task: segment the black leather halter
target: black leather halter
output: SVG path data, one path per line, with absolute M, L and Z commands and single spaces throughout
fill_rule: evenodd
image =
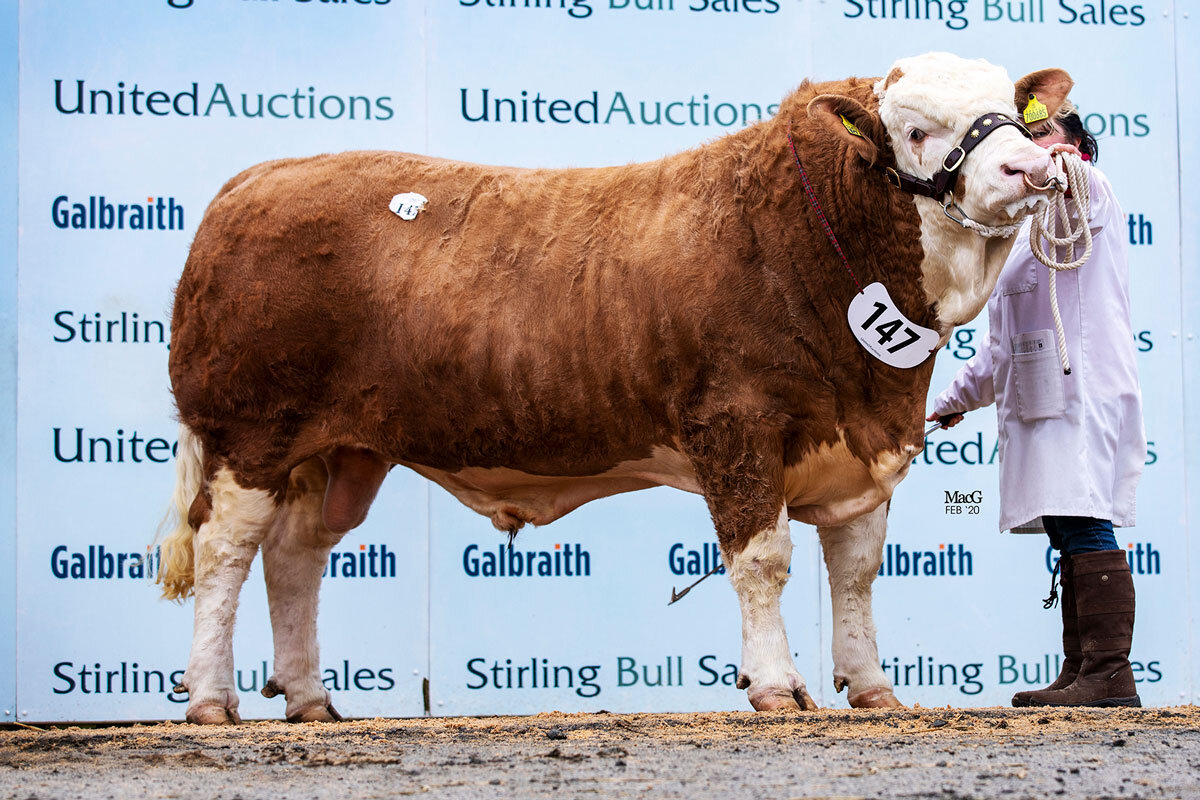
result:
M 1025 126 L 1012 117 L 999 113 L 990 113 L 979 117 L 972 124 L 960 143 L 949 151 L 943 159 L 942 168 L 929 179 L 925 179 L 901 172 L 893 167 L 876 166 L 885 176 L 889 183 L 904 191 L 941 201 L 945 194 L 951 189 L 968 154 L 990 134 L 1006 126 L 1015 126 L 1027 138 L 1033 137 Z

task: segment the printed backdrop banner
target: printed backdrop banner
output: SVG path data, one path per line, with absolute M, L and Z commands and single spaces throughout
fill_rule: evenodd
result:
M 1198 165 L 1195 131 L 1196 23 L 1168 2 L 777 0 L 155 0 L 134 5 L 71 0 L 54 4 L 23 2 L 4 18 L 19 57 L 4 64 L 13 107 L 1 149 L 18 174 L 19 200 L 1 233 L 0 334 L 16 362 L 0 361 L 15 410 L 0 407 L 16 448 L 0 471 L 0 569 L 16 570 L 0 605 L 0 705 L 13 720 L 40 721 L 180 718 L 186 700 L 171 691 L 187 660 L 192 608 L 160 601 L 151 582 L 158 565 L 153 540 L 173 485 L 177 435 L 166 372 L 172 291 L 207 203 L 229 177 L 262 160 L 352 149 L 386 149 L 517 166 L 593 166 L 659 158 L 766 119 L 800 80 L 883 74 L 898 57 L 938 49 L 1003 64 L 1013 78 L 1046 66 L 1064 66 L 1126 215 L 1135 331 L 1150 451 L 1139 493 L 1139 525 L 1117 533 L 1135 574 L 1139 616 L 1132 660 L 1146 704 L 1196 702 L 1200 685 L 1197 631 L 1200 553 L 1189 547 L 1189 498 L 1198 486 L 1200 439 L 1186 412 L 1200 376 L 1195 340 L 1197 200 L 1174 177 Z M 726 575 L 718 575 L 669 608 L 669 595 L 720 562 L 703 499 L 665 487 L 596 501 L 545 528 L 524 530 L 508 552 L 504 535 L 438 487 L 399 467 L 389 477 L 366 523 L 334 548 L 322 590 L 321 657 L 324 680 L 346 716 L 749 708 L 736 687 L 741 615 Z M 1014 691 L 1047 682 L 1057 673 L 1057 613 L 1041 610 L 1054 562 L 1044 537 L 999 534 L 995 414 L 981 409 L 952 431 L 934 433 L 895 495 L 874 604 L 882 664 L 903 702 L 958 706 L 1005 704 Z M 795 660 L 819 704 L 846 705 L 833 689 L 828 581 L 814 528 L 793 522 L 794 558 L 783 607 Z M 279 717 L 284 703 L 257 694 L 271 670 L 271 635 L 259 565 L 244 589 L 234 645 L 244 717 Z M 985 316 L 958 329 L 938 356 L 931 389 L 936 394 L 987 340 Z

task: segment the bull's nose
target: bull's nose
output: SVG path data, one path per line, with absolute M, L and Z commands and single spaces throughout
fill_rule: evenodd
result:
M 1053 174 L 1053 163 L 1048 155 L 1042 155 L 1021 159 L 1011 159 L 1001 165 L 1001 170 L 1004 175 L 1022 178 L 1029 187 L 1039 191 L 1046 191 L 1053 185 L 1051 181 Z

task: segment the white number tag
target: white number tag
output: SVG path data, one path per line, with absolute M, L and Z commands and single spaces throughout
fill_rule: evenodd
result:
M 851 301 L 847 314 L 850 328 L 861 345 L 876 358 L 894 367 L 911 368 L 923 363 L 936 348 L 940 337 L 936 331 L 911 323 L 895 305 L 883 284 L 876 282 L 869 285 Z

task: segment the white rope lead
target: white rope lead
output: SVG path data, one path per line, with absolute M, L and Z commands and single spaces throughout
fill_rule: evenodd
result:
M 1057 335 L 1059 353 L 1064 373 L 1069 375 L 1071 371 L 1056 290 L 1056 272 L 1076 269 L 1085 263 L 1091 255 L 1093 244 L 1089 226 L 1090 208 L 1090 186 L 1086 166 L 1077 155 L 1059 152 L 1055 156 L 1058 175 L 1067 177 L 1067 183 L 1051 191 L 1048 203 L 1032 217 L 1030 232 L 1030 246 L 1034 256 L 1049 269 L 1049 291 L 1052 313 Z M 1070 261 L 1059 260 L 1059 247 L 1066 248 L 1063 258 L 1068 258 L 1076 252 L 1076 243 L 1082 243 L 1082 255 Z M 1070 188 L 1074 215 L 1068 208 L 1066 194 Z M 1049 244 L 1049 255 L 1043 247 L 1042 239 Z M 1054 235 L 1054 231 L 1063 231 L 1062 237 Z
M 985 237 L 992 238 L 1008 238 L 1017 232 L 1022 227 L 1020 223 L 1002 226 L 987 226 L 974 220 L 964 216 L 961 225 L 965 228 L 969 229 Z

